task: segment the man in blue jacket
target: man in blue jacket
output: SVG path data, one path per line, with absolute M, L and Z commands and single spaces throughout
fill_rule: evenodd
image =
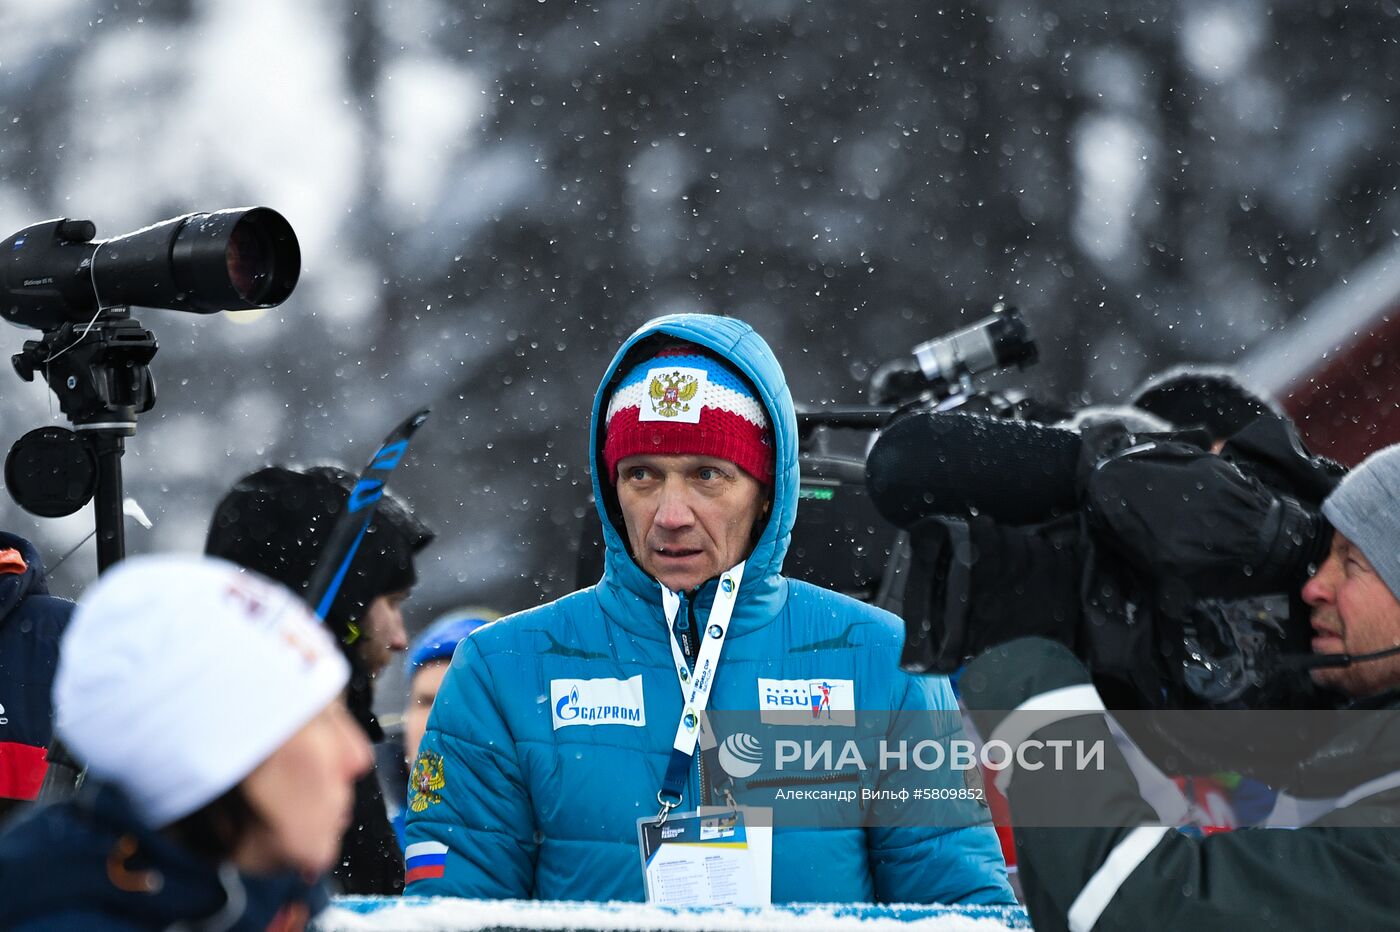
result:
M 608 368 L 592 406 L 591 458 L 607 556 L 599 584 L 481 630 L 460 646 L 432 711 L 410 782 L 406 853 L 408 894 L 498 898 L 644 900 L 636 820 L 658 813 L 658 799 L 683 811 L 717 803 L 714 768 L 680 751 L 702 683 L 715 710 L 759 710 L 762 694 L 795 682 L 822 684 L 821 702 L 843 709 L 925 710 L 957 707 L 946 679 L 909 677 L 896 669 L 902 626 L 889 613 L 780 575 L 798 504 L 797 420 L 781 369 L 764 340 L 738 319 L 677 314 L 647 323 L 627 340 Z M 991 827 L 800 828 L 778 824 L 772 836 L 772 902 L 1014 903 Z

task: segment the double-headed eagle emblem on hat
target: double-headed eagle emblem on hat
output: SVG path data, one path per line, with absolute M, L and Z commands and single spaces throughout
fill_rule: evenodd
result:
M 690 410 L 690 402 L 694 400 L 699 387 L 699 379 L 680 371 L 673 371 L 669 373 L 662 371 L 654 371 L 649 386 L 649 394 L 653 411 L 664 417 L 675 417 L 682 413 Z

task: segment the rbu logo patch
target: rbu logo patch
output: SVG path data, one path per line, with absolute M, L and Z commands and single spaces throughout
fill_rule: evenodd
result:
M 808 721 L 814 724 L 854 725 L 855 698 L 853 680 L 816 677 L 809 679 L 781 680 L 758 678 L 759 705 L 762 722 L 774 721 L 766 713 L 786 713 L 776 720 L 784 724 L 795 724 Z
M 627 679 L 551 679 L 551 711 L 554 730 L 574 725 L 625 725 L 635 727 L 645 727 L 646 721 L 643 693 L 642 678 L 640 674 Z

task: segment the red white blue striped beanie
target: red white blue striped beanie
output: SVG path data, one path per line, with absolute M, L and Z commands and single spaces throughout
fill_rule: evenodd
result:
M 635 455 L 688 455 L 711 456 L 730 461 L 767 486 L 773 483 L 774 455 L 768 417 L 763 405 L 743 379 L 722 362 L 689 344 L 665 349 L 632 369 L 613 392 L 607 408 L 604 459 L 609 481 L 616 484 L 618 461 Z

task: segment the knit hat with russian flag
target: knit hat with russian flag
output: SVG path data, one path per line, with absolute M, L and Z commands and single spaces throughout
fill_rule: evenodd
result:
M 748 384 L 727 365 L 691 344 L 669 347 L 633 368 L 621 381 L 609 400 L 606 417 L 606 435 L 603 454 L 609 482 L 616 483 L 618 461 L 635 455 L 688 455 L 711 456 L 732 462 L 761 482 L 771 486 L 774 467 L 774 449 L 765 408 Z

